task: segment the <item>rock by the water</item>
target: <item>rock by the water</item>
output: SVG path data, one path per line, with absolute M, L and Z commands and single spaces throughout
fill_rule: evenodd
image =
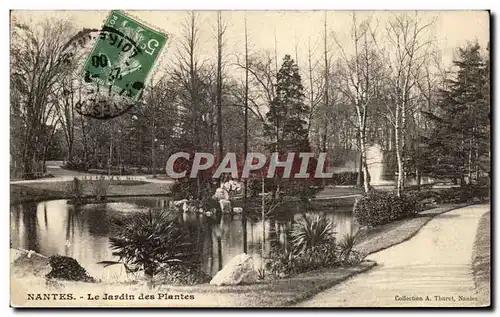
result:
M 33 250 L 29 250 L 27 254 L 27 258 L 30 258 L 35 254 L 37 253 Z
M 183 205 L 183 204 L 188 202 L 188 200 L 186 199 L 181 199 L 183 200 L 174 201 L 173 204 L 175 207 L 179 207 Z
M 224 199 L 227 200 L 229 199 L 229 194 L 227 190 L 223 188 L 217 188 L 214 195 L 212 197 L 213 199 L 220 200 Z
M 233 209 L 233 213 L 242 213 L 243 209 L 242 207 L 234 207 Z
M 230 200 L 222 199 L 219 202 L 222 213 L 231 213 L 232 211 L 231 204 Z
M 251 284 L 257 282 L 258 278 L 258 272 L 256 271 L 252 257 L 248 256 L 248 255 L 244 253 L 234 257 L 234 258 L 224 266 L 224 268 L 215 275 L 210 282 L 211 285 L 216 285 L 220 286 L 225 285 L 232 285 Z

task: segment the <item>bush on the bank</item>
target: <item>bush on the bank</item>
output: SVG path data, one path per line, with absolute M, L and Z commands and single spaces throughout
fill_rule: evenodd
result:
M 61 167 L 64 169 L 72 170 L 77 171 L 87 171 L 88 167 L 88 163 L 81 161 L 68 161 Z
M 212 278 L 197 266 L 189 266 L 177 265 L 173 264 L 162 267 L 159 272 L 155 278 L 155 282 L 159 282 L 163 284 L 174 285 L 189 285 L 200 284 L 209 282 Z
M 100 179 L 96 180 L 91 180 L 92 189 L 95 199 L 99 201 L 100 200 L 105 200 L 107 196 L 107 191 L 109 186 L 109 182 L 107 182 L 102 176 Z
M 333 229 L 334 225 L 329 219 L 324 216 L 308 216 L 304 215 L 303 219 L 299 220 L 294 226 L 291 233 L 291 243 L 290 248 L 283 249 L 278 246 L 272 249 L 269 257 L 266 261 L 266 272 L 272 277 L 277 278 L 281 278 L 325 267 L 333 267 L 339 264 L 338 255 Z
M 73 258 L 64 256 L 57 255 L 49 257 L 49 263 L 52 269 L 46 276 L 48 278 L 54 278 L 74 281 L 91 282 L 95 282 L 95 279 L 89 275 L 85 269 Z
M 72 182 L 71 193 L 73 197 L 73 199 L 76 204 L 80 204 L 82 202 L 83 190 L 81 182 L 78 178 L 74 177 Z
M 299 252 L 309 248 L 330 243 L 335 243 L 334 233 L 333 229 L 334 225 L 331 220 L 322 215 L 303 215 L 303 217 L 294 224 L 291 232 L 292 244 L 294 249 Z
M 339 173 L 334 173 L 332 177 L 332 183 L 335 185 L 355 185 L 357 184 L 358 172 L 343 172 Z
M 460 203 L 471 202 L 475 200 L 473 199 L 478 199 L 482 201 L 488 199 L 489 195 L 489 187 L 482 185 L 464 185 L 466 186 L 448 188 L 444 189 L 432 189 L 412 190 L 405 192 L 405 194 L 412 197 L 418 203 L 422 204 L 422 202 L 427 200 L 431 200 L 439 204 L 448 203 Z
M 256 178 L 252 178 L 248 180 L 248 186 L 249 196 L 254 197 L 258 196 L 262 191 L 262 179 Z M 271 192 L 277 190 L 277 188 L 275 180 L 271 178 L 265 178 L 264 181 L 264 190 L 266 193 Z
M 298 274 L 322 268 L 330 267 L 334 267 L 338 265 L 338 256 L 335 244 L 333 241 L 315 246 L 300 252 L 290 249 L 273 248 L 266 260 L 266 274 L 273 278 L 286 278 Z
M 186 268 L 190 267 L 199 260 L 194 239 L 194 235 L 190 234 L 187 230 L 176 221 L 175 216 L 166 210 L 152 210 L 145 212 L 141 212 L 125 217 L 121 217 L 113 218 L 113 234 L 109 239 L 111 244 L 112 254 L 128 265 L 143 270 L 147 277 L 151 277 L 160 273 L 170 266 L 172 270 L 176 267 L 182 266 Z
M 339 257 L 341 262 L 345 263 L 349 262 L 351 260 L 351 256 L 353 252 L 353 249 L 356 243 L 358 236 L 359 231 L 355 232 L 357 233 L 352 234 L 348 233 L 343 236 L 338 243 L 339 253 Z
M 367 226 L 371 227 L 388 223 L 397 220 L 415 215 L 418 211 L 418 205 L 415 199 L 403 193 L 400 198 L 393 192 L 388 192 L 372 190 L 358 199 L 355 203 L 353 213 L 356 219 L 361 226 Z

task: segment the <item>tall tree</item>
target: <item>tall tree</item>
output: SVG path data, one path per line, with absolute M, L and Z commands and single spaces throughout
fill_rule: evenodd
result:
M 219 160 L 222 160 L 224 153 L 223 137 L 222 132 L 222 98 L 223 80 L 222 76 L 223 72 L 223 60 L 222 62 L 224 39 L 223 41 L 224 34 L 226 30 L 226 26 L 223 20 L 221 15 L 221 11 L 218 11 L 217 16 L 217 89 L 216 97 L 217 99 L 217 124 L 218 146 L 218 152 Z
M 370 31 L 371 28 L 369 19 L 358 22 L 355 12 L 352 16 L 351 38 L 354 45 L 353 49 L 353 53 L 348 53 L 335 37 L 335 41 L 340 51 L 339 76 L 340 83 L 339 87 L 341 91 L 350 104 L 354 106 L 356 121 L 354 122 L 357 132 L 358 147 L 360 152 L 360 165 L 363 176 L 363 187 L 365 192 L 368 192 L 370 187 L 370 177 L 367 162 L 367 120 L 369 115 L 369 111 L 372 106 L 377 95 L 379 82 L 381 78 L 383 62 L 376 50 L 376 43 Z
M 417 86 L 421 78 L 425 76 L 425 64 L 430 54 L 429 48 L 432 41 L 427 32 L 434 22 L 434 20 L 427 23 L 423 23 L 416 13 L 412 15 L 404 13 L 405 14 L 395 14 L 388 24 L 387 31 L 387 37 L 391 46 L 389 57 L 390 64 L 388 78 L 390 87 L 387 105 L 389 122 L 390 121 L 394 127 L 395 133 L 395 147 L 398 171 L 397 186 L 397 193 L 399 196 L 404 188 L 406 171 L 405 164 L 405 153 L 408 137 L 407 133 L 408 115 L 412 109 L 417 104 L 416 100 L 420 93 Z
M 285 55 L 282 65 L 278 73 L 276 89 L 276 96 L 270 105 L 265 128 L 266 135 L 272 139 L 270 146 L 272 150 L 282 153 L 285 151 L 308 151 L 309 147 L 307 125 L 307 117 L 309 113 L 309 106 L 305 104 L 303 88 L 298 68 L 295 62 L 289 55 Z
M 28 25 L 13 21 L 12 28 L 11 55 L 11 89 L 19 93 L 14 95 L 19 98 L 14 104 L 19 107 L 19 113 L 22 119 L 23 129 L 22 144 L 23 142 L 22 159 L 23 171 L 26 176 L 33 172 L 33 163 L 43 161 L 45 153 L 55 132 L 57 119 L 53 94 L 57 80 L 72 67 L 67 57 L 67 44 L 77 33 L 72 25 L 66 21 L 54 20 L 46 20 L 36 25 Z M 48 133 L 48 138 L 43 136 Z
M 453 78 L 448 80 L 447 88 L 440 92 L 436 110 L 432 113 L 426 113 L 434 122 L 434 128 L 428 138 L 424 167 L 426 172 L 435 177 L 444 178 L 452 178 L 460 180 L 461 185 L 466 184 L 466 177 L 469 183 L 477 179 L 480 174 L 488 174 L 490 146 L 489 139 L 490 113 L 488 62 L 481 56 L 480 47 L 476 42 L 458 50 L 458 58 L 453 63 L 456 68 Z
M 327 30 L 327 11 L 325 11 L 324 24 L 324 48 L 323 52 L 324 58 L 324 79 L 325 83 L 324 94 L 324 103 L 325 109 L 329 107 L 329 60 L 328 53 Z M 327 118 L 324 118 L 323 130 L 322 143 L 322 151 L 325 152 L 327 151 L 328 123 Z
M 248 151 L 248 111 L 249 107 L 248 103 L 249 91 L 249 65 L 248 42 L 248 37 L 247 22 L 246 17 L 244 22 L 245 26 L 245 81 L 244 104 L 244 157 L 246 161 Z M 243 189 L 243 207 L 244 213 L 242 218 L 243 222 L 243 231 L 244 235 L 243 237 L 244 241 L 243 250 L 245 254 L 247 251 L 247 232 L 246 221 L 247 207 L 248 185 L 248 179 L 246 178 L 242 181 L 244 182 Z

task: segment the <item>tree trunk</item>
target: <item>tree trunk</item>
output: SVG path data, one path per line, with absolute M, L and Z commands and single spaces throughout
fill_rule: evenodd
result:
M 404 167 L 403 162 L 401 151 L 400 136 L 399 126 L 397 123 L 396 132 L 396 153 L 398 170 L 397 185 L 397 194 L 399 198 L 403 189 L 404 184 L 403 171 Z
M 357 170 L 358 171 L 357 178 L 357 187 L 361 188 L 362 186 L 363 176 L 362 178 L 363 171 L 362 164 L 363 166 L 363 161 L 361 153 L 361 148 L 360 146 L 360 151 L 359 156 Z
M 367 165 L 366 154 L 365 133 L 362 129 L 359 134 L 360 136 L 360 145 L 361 159 L 360 166 L 362 167 L 363 177 L 363 188 L 365 193 L 369 192 L 370 186 L 370 177 Z
M 218 29 L 217 34 L 217 88 L 216 96 L 217 100 L 217 126 L 218 148 L 219 163 L 222 162 L 223 154 L 223 146 L 222 123 L 222 45 L 222 41 L 223 33 L 221 17 L 221 13 L 219 10 L 218 15 L 218 20 L 217 25 Z
M 71 162 L 73 161 L 73 142 L 72 140 L 68 142 L 68 161 Z
M 421 189 L 421 175 L 420 170 L 417 166 L 416 171 L 416 176 L 417 186 L 417 190 L 420 191 Z
M 245 16 L 245 95 L 244 126 L 244 160 L 246 160 L 248 152 L 248 102 L 249 88 L 248 49 L 248 43 L 247 22 Z M 246 219 L 247 209 L 248 183 L 248 178 L 244 178 L 243 183 L 243 202 L 242 223 L 243 229 L 243 252 L 246 253 L 248 248 L 247 243 L 247 223 Z
M 398 168 L 397 187 L 397 194 L 400 198 L 404 185 L 404 167 L 402 151 L 402 137 L 403 139 L 401 128 L 400 120 L 399 120 L 402 110 L 399 105 L 396 105 L 395 124 L 395 144 L 397 163 Z

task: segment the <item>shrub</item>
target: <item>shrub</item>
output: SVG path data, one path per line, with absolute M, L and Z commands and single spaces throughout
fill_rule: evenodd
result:
M 342 172 L 340 173 L 335 173 L 332 178 L 335 185 L 355 185 L 357 184 L 358 172 Z
M 80 204 L 82 200 L 83 192 L 81 182 L 78 178 L 74 177 L 72 182 L 72 186 L 71 191 L 72 189 L 72 194 L 75 204 Z
M 282 250 L 278 247 L 272 249 L 266 262 L 265 267 L 270 276 L 274 278 L 285 278 L 297 273 L 298 271 L 297 267 L 295 263 L 296 257 L 293 253 L 291 249 L 286 249 Z
M 266 269 L 271 277 L 278 278 L 282 278 L 301 273 L 325 267 L 332 267 L 338 265 L 338 259 L 332 222 L 324 216 L 305 216 L 293 226 L 291 233 L 291 248 L 283 250 L 279 246 L 272 249 L 269 257 L 266 261 Z
M 87 171 L 88 169 L 88 163 L 81 161 L 75 162 L 77 161 L 68 161 L 61 167 L 64 169 L 72 170 L 77 171 Z
M 488 186 L 476 185 L 464 185 L 466 186 L 448 188 L 439 190 L 429 190 L 413 191 L 409 192 L 410 195 L 414 195 L 417 201 L 421 201 L 425 199 L 432 198 L 438 203 L 462 203 L 474 201 L 474 199 L 478 199 L 482 201 L 488 199 L 490 190 Z
M 358 199 L 355 203 L 353 212 L 354 216 L 360 225 L 370 227 L 384 224 L 407 217 L 412 216 L 418 212 L 418 207 L 415 199 L 408 195 L 404 194 L 399 197 L 393 192 L 388 192 L 372 190 Z
M 96 200 L 105 200 L 107 195 L 107 191 L 109 186 L 109 184 L 102 176 L 100 179 L 96 180 L 92 180 L 91 182 L 93 194 Z
M 345 234 L 338 244 L 340 252 L 339 251 L 339 256 L 342 261 L 346 261 L 349 258 L 357 239 L 359 231 L 354 234 Z
M 191 235 L 181 226 L 175 221 L 175 216 L 166 210 L 151 211 L 136 213 L 127 217 L 113 218 L 114 232 L 113 236 L 109 238 L 113 255 L 118 257 L 128 265 L 135 267 L 144 271 L 147 276 L 152 277 L 163 270 L 170 265 L 190 267 L 189 266 L 198 260 L 193 235 Z
M 198 183 L 197 179 L 193 178 L 183 178 L 175 181 L 170 188 L 171 193 L 175 199 L 191 199 L 198 196 Z M 214 194 L 215 190 L 210 182 L 205 180 L 200 180 L 200 191 L 201 197 L 210 197 Z
M 52 269 L 46 276 L 48 278 L 54 278 L 75 281 L 91 282 L 95 282 L 94 278 L 88 275 L 87 271 L 73 258 L 64 256 L 57 255 L 49 257 L 49 262 Z
M 300 252 L 308 248 L 310 248 L 334 241 L 334 233 L 333 229 L 334 225 L 330 220 L 323 215 L 304 215 L 301 219 L 295 223 L 291 231 L 292 244 L 294 249 Z
M 358 172 L 341 172 L 339 173 L 333 173 L 333 174 L 331 178 L 322 180 L 322 182 L 326 185 L 357 185 Z
M 284 278 L 305 272 L 327 267 L 334 267 L 338 265 L 338 259 L 334 241 L 330 241 L 298 252 L 292 249 L 287 249 L 283 250 L 279 248 L 273 248 L 271 251 L 269 256 L 266 260 L 266 271 L 271 278 Z
M 176 285 L 191 285 L 205 283 L 210 281 L 211 277 L 204 272 L 198 267 L 194 266 L 187 266 L 171 264 L 173 265 L 169 265 L 161 266 L 158 271 L 159 271 L 158 275 L 155 277 L 155 281 L 160 282 L 163 284 Z
M 258 178 L 250 178 L 248 182 L 248 186 L 249 196 L 254 197 L 259 195 L 262 191 L 262 180 Z M 275 180 L 271 178 L 265 178 L 264 181 L 264 190 L 267 194 L 267 192 L 271 192 L 275 190 L 277 190 L 277 186 Z

